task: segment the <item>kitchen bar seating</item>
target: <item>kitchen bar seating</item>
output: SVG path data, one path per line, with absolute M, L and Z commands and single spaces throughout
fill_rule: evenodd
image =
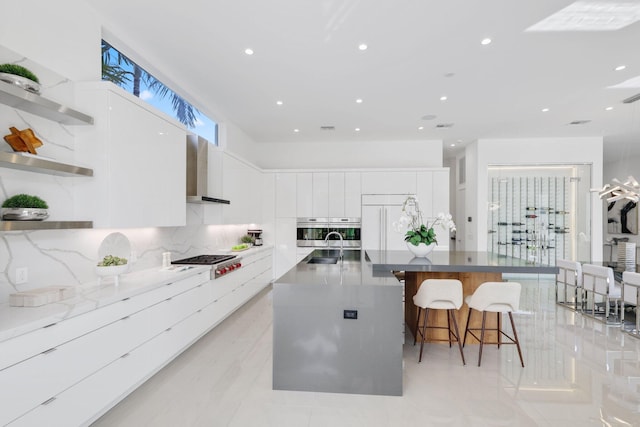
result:
M 468 333 L 479 341 L 479 349 L 478 366 L 481 366 L 482 353 L 484 344 L 493 344 L 498 346 L 499 349 L 502 344 L 515 344 L 518 352 L 522 367 L 524 367 L 523 358 L 515 325 L 513 319 L 512 312 L 518 310 L 521 290 L 521 284 L 516 282 L 485 282 L 478 287 L 473 294 L 466 297 L 465 301 L 469 308 L 463 343 L 464 347 Z M 504 312 L 508 313 L 510 321 L 512 327 L 513 337 L 506 334 L 501 327 L 501 317 Z M 482 313 L 482 323 L 481 328 L 470 328 L 469 324 L 473 310 L 477 311 Z M 486 317 L 488 312 L 495 312 L 497 317 L 497 328 L 486 328 Z M 495 342 L 488 342 L 486 334 L 489 331 L 496 331 L 497 338 Z M 502 342 L 502 336 L 507 338 L 509 342 Z M 480 335 L 479 337 L 473 332 L 480 330 Z
M 635 336 L 640 336 L 640 317 L 637 309 L 640 305 L 640 273 L 634 272 L 624 271 L 622 275 L 622 297 L 621 318 L 623 330 Z M 625 308 L 627 304 L 634 307 L 635 317 L 635 323 L 633 327 L 629 328 L 625 328 Z
M 584 300 L 582 276 L 582 267 L 579 262 L 563 259 L 556 259 L 556 266 L 560 269 L 556 277 L 556 303 L 561 306 L 579 311 L 583 310 Z M 573 288 L 573 291 L 569 297 L 570 288 Z
M 621 286 L 615 282 L 613 270 L 612 268 L 599 265 L 589 264 L 582 264 L 583 280 L 583 284 L 585 299 L 585 314 L 597 319 L 600 319 L 606 323 L 619 324 L 620 320 L 618 310 L 618 302 L 621 298 Z M 610 317 L 610 305 L 612 301 L 615 303 L 615 317 Z M 597 301 L 599 296 L 602 301 Z
M 463 351 L 456 317 L 453 311 L 461 308 L 463 296 L 462 282 L 455 279 L 425 279 L 419 287 L 417 294 L 413 296 L 414 305 L 418 306 L 418 311 L 416 323 L 416 332 L 414 336 L 414 346 L 416 343 L 419 334 L 421 338 L 421 343 L 418 363 L 421 362 L 424 344 L 426 337 L 426 330 L 429 328 L 448 330 L 448 336 L 449 348 L 452 344 L 452 338 L 454 338 L 458 345 L 463 364 L 466 364 Z M 432 310 L 446 310 L 447 314 L 447 326 L 427 325 L 429 312 L 430 308 Z M 424 311 L 423 324 L 420 328 L 420 319 L 422 311 Z

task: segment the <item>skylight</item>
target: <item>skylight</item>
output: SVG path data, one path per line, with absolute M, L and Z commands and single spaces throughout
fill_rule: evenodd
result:
M 635 2 L 576 1 L 563 9 L 535 24 L 526 30 L 531 32 L 538 31 L 614 31 L 623 28 L 640 20 L 640 3 Z

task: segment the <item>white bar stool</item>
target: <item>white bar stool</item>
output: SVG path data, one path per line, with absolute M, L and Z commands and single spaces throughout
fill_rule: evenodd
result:
M 640 273 L 627 271 L 624 271 L 622 277 L 622 303 L 621 312 L 622 329 L 627 332 L 635 336 L 640 336 L 640 316 L 637 308 L 640 307 Z M 630 331 L 625 329 L 624 325 L 625 309 L 625 303 L 635 307 L 635 327 Z
M 522 367 L 524 367 L 523 358 L 515 325 L 513 319 L 512 312 L 518 310 L 521 290 L 521 284 L 517 282 L 485 282 L 478 287 L 473 294 L 466 297 L 465 301 L 469 309 L 463 342 L 463 346 L 466 344 L 467 332 L 479 341 L 479 351 L 478 366 L 481 365 L 482 352 L 484 344 L 493 344 L 498 346 L 499 349 L 502 344 L 515 344 L 518 352 Z M 513 334 L 513 338 L 501 330 L 501 317 L 504 312 L 508 313 L 512 328 Z M 469 328 L 469 324 L 473 309 L 482 313 L 482 324 L 481 328 Z M 495 312 L 497 315 L 497 328 L 486 328 L 486 318 L 487 312 Z M 497 342 L 486 342 L 485 337 L 485 331 L 497 331 Z M 507 338 L 510 342 L 502 342 L 502 336 Z M 473 332 L 480 330 L 480 338 Z
M 604 314 L 603 321 L 607 323 L 616 324 L 620 323 L 617 311 L 618 306 L 617 304 L 622 295 L 621 286 L 616 283 L 614 277 L 613 268 L 591 264 L 582 264 L 583 280 L 583 285 L 586 303 L 588 303 L 588 295 L 592 294 L 591 309 L 590 317 L 598 319 L 597 314 Z M 597 305 L 596 296 L 601 296 L 604 301 L 604 313 L 596 313 L 596 307 Z M 616 319 L 610 319 L 610 301 L 616 302 Z M 589 315 L 588 307 L 584 312 Z
M 577 311 L 582 311 L 584 301 L 582 275 L 582 267 L 579 262 L 563 259 L 556 259 L 556 266 L 560 269 L 556 277 L 556 304 Z M 573 288 L 573 302 L 568 302 L 569 298 L 567 292 L 569 288 Z M 560 287 L 562 287 L 562 293 L 560 293 Z M 562 300 L 559 299 L 562 294 Z
M 451 279 L 428 279 L 423 281 L 413 299 L 413 303 L 418 307 L 418 313 L 416 323 L 416 331 L 414 339 L 414 346 L 417 341 L 418 333 L 421 337 L 421 342 L 419 358 L 419 362 L 421 362 L 426 333 L 426 328 L 441 329 L 447 329 L 449 346 L 451 347 L 453 338 L 457 341 L 463 365 L 466 364 L 462 347 L 456 318 L 453 310 L 458 310 L 462 304 L 463 295 L 462 284 L 459 280 Z M 447 310 L 447 326 L 428 326 L 427 322 L 429 309 L 443 310 Z M 420 319 L 423 309 L 424 313 L 422 328 L 420 328 Z M 453 330 L 451 327 L 453 322 Z

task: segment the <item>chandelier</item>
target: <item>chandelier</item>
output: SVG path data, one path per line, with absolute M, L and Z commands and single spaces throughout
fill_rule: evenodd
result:
M 640 184 L 633 176 L 629 176 L 624 183 L 614 177 L 610 184 L 606 184 L 602 189 L 595 189 L 591 191 L 598 191 L 600 199 L 606 199 L 607 202 L 614 202 L 618 200 L 628 199 L 637 203 L 640 199 Z

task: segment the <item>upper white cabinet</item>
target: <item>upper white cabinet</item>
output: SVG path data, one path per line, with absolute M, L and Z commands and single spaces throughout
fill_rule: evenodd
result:
M 302 217 L 313 217 L 314 215 L 313 203 L 314 199 L 313 194 L 313 173 L 295 173 L 296 183 L 296 210 L 293 216 Z
M 428 218 L 434 217 L 441 213 L 449 213 L 449 169 L 439 169 L 431 171 L 421 171 L 417 172 L 417 195 L 423 215 Z
M 94 116 L 96 126 L 77 130 L 77 161 L 94 166 L 94 179 L 86 182 L 78 182 L 76 186 L 76 216 L 93 218 L 95 227 L 131 227 L 180 226 L 186 223 L 186 158 L 185 151 L 186 131 L 182 125 L 120 88 L 108 82 L 78 84 L 76 92 L 78 107 Z
M 222 166 L 222 190 L 223 197 L 231 202 L 230 205 L 222 205 L 224 224 L 241 224 L 258 223 L 262 222 L 261 172 L 255 168 L 227 153 L 224 152 Z
M 361 186 L 361 172 L 345 172 L 344 177 L 344 214 L 339 216 L 360 218 L 361 216 L 361 197 L 362 193 Z
M 408 171 L 391 171 L 385 172 L 383 171 L 377 172 L 362 172 L 361 180 L 362 190 L 362 194 L 416 194 L 416 172 Z
M 312 212 L 313 217 L 329 217 L 329 200 L 330 196 L 329 191 L 329 177 L 327 172 L 317 172 L 313 174 L 313 180 L 312 178 L 313 186 L 312 197 L 313 201 Z
M 295 218 L 296 216 L 296 173 L 275 173 L 275 194 L 276 198 L 275 207 L 275 214 L 276 218 Z
M 328 201 L 328 217 L 345 217 L 345 173 L 341 172 L 332 172 L 327 174 L 328 176 L 328 191 L 327 195 Z

